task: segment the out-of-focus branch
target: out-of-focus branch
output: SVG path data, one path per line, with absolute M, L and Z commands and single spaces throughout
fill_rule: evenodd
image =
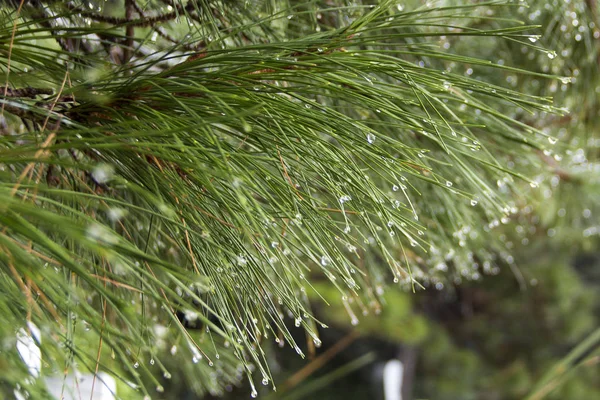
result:
M 133 47 L 133 42 L 135 33 L 135 29 L 133 25 L 128 22 L 133 20 L 133 14 L 135 10 L 134 0 L 125 0 L 125 18 L 128 23 L 126 29 L 126 37 L 125 47 L 123 51 L 123 58 L 122 63 L 125 64 L 128 62 L 131 56 L 131 52 Z
M 51 95 L 54 91 L 51 89 L 39 88 L 34 88 L 31 87 L 27 88 L 14 89 L 8 88 L 6 90 L 5 97 L 34 98 L 39 95 Z
M 49 29 L 57 42 L 64 51 L 72 54 L 80 50 L 87 54 L 91 54 L 93 52 L 90 46 L 81 39 L 75 40 L 72 38 L 63 38 L 59 31 L 65 27 L 53 25 L 51 21 L 57 22 L 58 20 L 51 15 L 45 5 L 41 1 L 38 0 L 29 2 L 28 10 L 32 13 L 32 19 L 36 20 L 42 27 Z M 79 56 L 79 62 L 84 62 Z
M 167 13 L 141 17 L 136 19 L 133 18 L 133 13 L 135 10 L 131 0 L 126 0 L 125 6 L 126 10 L 125 18 L 107 16 L 83 9 L 84 8 L 71 4 L 66 4 L 66 7 L 70 10 L 75 12 L 81 16 L 99 22 L 103 22 L 115 25 L 126 25 L 129 27 L 148 27 L 159 23 L 171 21 L 177 19 L 182 13 L 192 11 L 195 9 L 194 3 L 190 0 L 185 6 L 177 5 L 175 10 Z

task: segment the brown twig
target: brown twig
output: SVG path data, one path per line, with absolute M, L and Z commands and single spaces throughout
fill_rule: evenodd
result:
M 298 371 L 285 381 L 282 387 L 284 391 L 291 389 L 307 378 L 324 365 L 330 360 L 347 347 L 359 337 L 359 333 L 357 331 L 353 330 L 336 343 L 326 351 L 304 367 Z
M 31 288 L 26 285 L 23 281 L 21 277 L 11 261 L 7 262 L 10 271 L 13 276 L 15 281 L 27 299 L 29 300 L 31 297 Z M 36 307 L 37 311 L 41 313 L 41 310 L 36 302 L 31 304 L 28 300 L 28 305 L 29 304 Z M 2 249 L 3 253 L 5 250 L 3 247 Z
M 41 145 L 39 150 L 35 153 L 34 158 L 38 159 L 45 156 L 47 153 L 46 149 L 54 139 L 58 130 L 60 124 L 60 120 L 59 120 L 53 132 L 49 134 L 45 141 Z M 20 175 L 15 185 L 11 191 L 11 196 L 14 196 L 20 185 L 22 181 L 29 172 L 35 165 L 36 162 L 30 162 L 25 168 Z M 68 74 L 67 70 L 59 91 L 56 98 L 52 104 L 49 111 L 52 112 L 57 103 L 57 102 L 61 95 L 67 80 Z M 44 131 L 49 121 L 50 115 L 48 115 L 45 120 L 40 131 L 40 133 Z
M 182 216 L 181 220 L 185 228 L 185 236 L 188 249 L 190 256 L 191 257 L 193 266 L 196 272 L 196 273 L 200 275 L 200 271 L 199 271 L 192 247 L 186 222 L 184 218 Z
M 95 384 L 98 374 L 102 348 L 103 344 L 103 334 L 106 318 L 106 300 L 104 297 L 103 302 L 103 313 L 101 327 L 99 335 L 99 343 L 97 352 L 95 369 L 91 387 L 90 400 L 92 400 L 94 396 L 93 397 L 94 392 Z
M 23 88 L 17 89 L 5 88 L 4 97 L 11 97 L 30 98 L 34 98 L 39 95 L 49 95 L 53 94 L 53 89 L 35 88 L 30 87 L 28 88 Z
M 134 7 L 134 0 L 125 0 L 125 17 L 127 25 L 126 30 L 126 39 L 125 46 L 123 50 L 123 57 L 122 64 L 126 64 L 130 60 L 134 37 L 135 31 L 135 26 L 129 22 L 132 21 L 135 8 Z
M 171 21 L 176 19 L 180 16 L 182 12 L 191 11 L 194 9 L 194 4 L 190 1 L 184 6 L 177 5 L 174 11 L 168 13 L 149 16 L 134 19 L 133 16 L 135 9 L 132 4 L 132 0 L 126 0 L 126 13 L 125 18 L 107 16 L 86 10 L 78 6 L 67 4 L 69 10 L 77 12 L 80 16 L 88 18 L 98 22 L 108 23 L 114 25 L 125 25 L 128 27 L 149 27 L 156 24 Z
M 281 165 L 282 165 L 283 171 L 285 177 L 288 181 L 290 185 L 294 190 L 296 194 L 299 198 L 300 200 L 304 200 L 303 198 L 296 187 L 293 183 L 288 173 L 285 163 L 283 159 L 280 151 L 278 147 L 277 150 Z
M 132 291 L 139 292 L 143 292 L 139 289 L 131 286 L 124 283 L 119 282 L 112 279 L 95 274 L 90 274 L 90 276 L 106 283 L 107 282 L 115 286 L 124 288 Z

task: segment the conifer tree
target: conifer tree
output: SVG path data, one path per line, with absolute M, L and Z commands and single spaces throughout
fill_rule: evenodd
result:
M 566 112 L 544 94 L 533 94 L 511 83 L 532 78 L 544 85 L 569 83 L 562 71 L 518 65 L 484 56 L 468 44 L 518 46 L 551 61 L 558 54 L 538 44 L 539 27 L 518 21 L 510 11 L 523 5 L 517 2 L 430 3 L 410 8 L 397 1 L 352 2 L 339 0 L 292 2 L 274 0 L 224 1 L 127 0 L 102 2 L 13 0 L 2 2 L 0 25 L 0 61 L 4 82 L 1 95 L 0 205 L 1 337 L 0 373 L 3 391 L 43 398 L 43 379 L 33 379 L 14 345 L 19 332 L 32 336 L 42 350 L 43 375 L 106 371 L 136 387 L 142 395 L 159 397 L 176 364 L 180 380 L 199 393 L 220 394 L 228 384 L 248 378 L 255 397 L 258 382 L 275 388 L 262 346 L 266 340 L 287 343 L 302 357 L 307 344 L 294 341 L 289 326 L 305 328 L 308 346 L 320 346 L 319 332 L 328 324 L 315 318 L 308 299 L 316 295 L 312 282 L 325 281 L 337 291 L 351 322 L 380 309 L 383 286 L 396 284 L 409 291 L 496 272 L 500 263 L 513 264 L 510 252 L 493 231 L 519 213 L 540 183 L 536 178 L 559 140 L 527 116 L 549 121 Z

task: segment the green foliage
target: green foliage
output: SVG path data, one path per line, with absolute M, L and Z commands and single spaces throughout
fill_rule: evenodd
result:
M 550 133 L 522 118 L 566 111 L 553 106 L 549 98 L 470 76 L 475 68 L 495 75 L 563 82 L 560 73 L 495 63 L 465 47 L 447 50 L 444 42 L 516 43 L 547 58 L 555 54 L 531 42 L 538 27 L 492 16 L 495 11 L 517 7 L 494 1 L 480 4 L 425 6 L 405 11 L 397 1 L 371 4 L 336 2 L 138 2 L 127 0 L 124 5 L 113 1 L 96 12 L 96 4 L 31 1 L 21 7 L 3 6 L 0 30 L 0 64 L 6 84 L 3 91 L 0 148 L 0 252 L 2 317 L 20 327 L 31 321 L 42 329 L 45 370 L 51 373 L 75 368 L 92 372 L 101 368 L 136 384 L 144 394 L 163 391 L 163 377 L 176 366 L 184 373 L 176 378 L 199 392 L 221 393 L 228 384 L 247 378 L 273 384 L 262 345 L 275 336 L 303 354 L 287 326 L 286 315 L 317 343 L 321 322 L 314 317 L 308 297 L 313 281 L 328 279 L 329 287 L 316 287 L 337 311 L 342 298 L 367 312 L 377 310 L 383 301 L 379 288 L 392 280 L 410 289 L 461 279 L 476 279 L 512 257 L 491 229 L 518 213 L 528 202 L 516 193 L 524 182 L 534 188 L 540 183 L 524 177 L 539 169 L 539 151 L 548 151 L 556 141 Z M 409 312 L 405 295 L 390 294 L 390 313 L 406 315 L 408 330 L 401 333 L 391 321 L 383 331 L 417 343 L 430 329 Z M 0 370 L 6 386 L 35 390 L 23 367 L 7 375 Z M 10 351 L 6 369 L 15 364 L 16 352 Z M 458 357 L 475 368 L 469 353 Z M 2 339 L 14 337 L 13 332 L 2 330 Z
M 355 326 L 354 329 L 362 335 L 384 340 L 409 344 L 421 344 L 427 336 L 428 327 L 424 317 L 414 314 L 411 294 L 395 291 L 389 291 L 380 297 L 381 304 L 373 305 L 374 313 L 369 314 L 366 308 L 360 318 L 351 311 L 353 301 L 345 297 L 340 297 L 338 291 L 326 284 L 321 283 L 312 285 L 316 290 L 315 295 L 309 295 L 309 299 L 319 303 L 320 296 L 325 300 L 328 306 L 321 309 L 322 319 L 338 326 L 345 326 L 349 322 Z M 349 321 L 349 312 L 351 317 Z

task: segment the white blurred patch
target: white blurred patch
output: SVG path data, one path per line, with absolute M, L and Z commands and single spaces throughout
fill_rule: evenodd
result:
M 402 400 L 403 365 L 400 361 L 395 359 L 387 362 L 384 367 L 383 373 L 384 395 L 384 400 Z
M 49 391 L 56 399 L 73 400 L 85 399 L 96 400 L 116 400 L 116 380 L 108 374 L 103 372 L 99 372 L 96 377 L 94 382 L 94 374 L 70 374 L 65 376 L 46 378 L 46 384 Z
M 28 322 L 28 327 L 31 333 L 31 334 L 21 327 L 17 333 L 17 340 L 16 347 L 21 357 L 27 366 L 31 375 L 35 377 L 39 377 L 41 370 L 41 351 L 38 344 L 41 344 L 41 333 L 35 324 Z

